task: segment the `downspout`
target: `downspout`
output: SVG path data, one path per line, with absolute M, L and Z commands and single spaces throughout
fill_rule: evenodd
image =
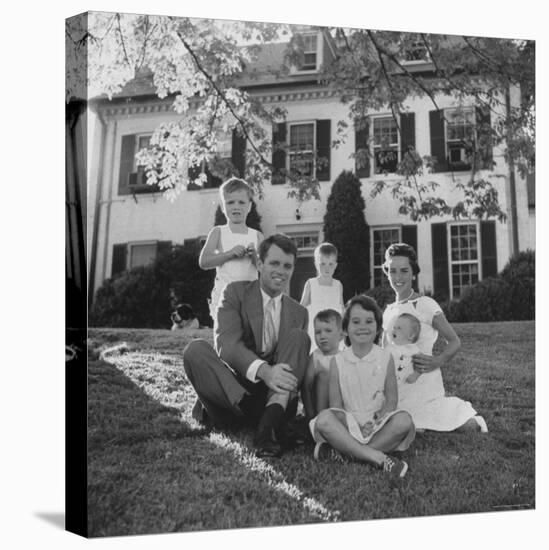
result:
M 511 256 L 514 256 L 519 250 L 518 220 L 517 211 L 516 185 L 515 176 L 515 164 L 511 155 L 508 155 L 509 175 L 510 209 L 512 240 Z M 507 87 L 505 96 L 507 123 L 507 147 L 509 147 L 509 139 L 511 135 L 511 126 L 510 122 L 511 114 L 511 97 L 509 87 Z
M 104 119 L 98 108 L 96 112 L 101 128 L 101 144 L 99 160 L 98 183 L 94 208 L 94 218 L 92 239 L 91 246 L 90 269 L 90 275 L 88 285 L 88 309 L 90 309 L 92 304 L 95 291 L 95 283 L 97 258 L 98 236 L 100 222 L 101 204 L 101 198 L 103 193 L 104 171 L 104 159 L 105 155 L 107 127 Z
M 115 119 L 113 123 L 112 135 L 113 137 L 111 147 L 111 152 L 109 172 L 110 184 L 108 188 L 109 190 L 109 194 L 106 203 L 105 237 L 103 252 L 103 268 L 102 281 L 107 278 L 106 274 L 107 258 L 109 242 L 110 230 L 111 208 L 113 201 L 113 187 L 114 183 L 113 179 L 114 163 L 115 156 L 114 155 L 114 144 L 118 129 L 118 125 Z

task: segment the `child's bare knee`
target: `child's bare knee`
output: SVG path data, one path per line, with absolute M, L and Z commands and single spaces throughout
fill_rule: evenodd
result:
M 315 424 L 316 427 L 321 433 L 327 431 L 333 425 L 334 417 L 333 413 L 326 409 L 320 412 L 317 417 Z
M 402 411 L 394 415 L 392 419 L 392 425 L 394 429 L 400 433 L 404 434 L 409 432 L 413 425 L 412 419 L 409 413 Z

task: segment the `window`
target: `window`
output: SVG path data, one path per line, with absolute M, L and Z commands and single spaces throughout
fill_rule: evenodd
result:
M 130 244 L 129 247 L 129 262 L 128 269 L 132 269 L 139 266 L 147 266 L 155 260 L 157 251 L 157 242 L 150 243 Z
M 233 137 L 231 133 L 220 132 L 218 136 L 216 157 L 215 162 L 215 168 L 216 174 L 212 174 L 213 166 L 211 171 L 208 162 L 204 161 L 198 166 L 190 167 L 188 171 L 189 183 L 187 187 L 188 190 L 194 190 L 218 188 L 232 173 L 232 157 Z M 206 180 L 202 186 L 193 181 L 201 174 L 206 174 Z
M 295 65 L 292 66 L 290 72 L 296 75 L 302 73 L 313 73 L 317 71 L 322 61 L 322 50 L 319 46 L 320 42 L 319 37 L 319 33 L 313 32 L 304 32 L 302 33 L 298 33 L 296 44 L 297 59 L 295 61 Z
M 420 35 L 413 35 L 407 37 L 406 41 L 402 41 L 401 46 L 403 50 L 403 61 L 407 63 L 420 62 L 426 62 L 429 58 L 429 53 L 425 44 Z
M 300 70 L 304 71 L 317 69 L 317 35 L 308 34 L 302 37 L 304 46 L 303 51 L 303 61 Z
M 475 111 L 471 108 L 460 108 L 456 109 L 449 109 L 445 110 L 446 130 L 446 154 L 450 165 L 454 164 L 465 164 L 470 162 L 470 152 L 473 146 L 475 138 Z
M 149 149 L 152 134 L 146 134 L 144 135 L 137 135 L 135 140 L 136 146 L 133 165 L 129 180 L 129 184 L 130 190 L 137 187 L 146 186 L 146 180 L 145 165 L 139 164 L 135 155 L 143 149 Z
M 377 117 L 373 119 L 373 128 L 372 132 L 374 165 L 374 173 L 378 174 L 383 173 L 392 173 L 396 172 L 399 160 L 399 152 L 400 148 L 399 139 L 399 133 L 397 124 L 393 117 Z
M 314 159 L 315 143 L 315 122 L 312 123 L 290 124 L 289 163 L 289 169 L 290 173 L 294 173 L 306 177 L 314 177 L 315 167 Z
M 299 256 L 311 256 L 319 243 L 319 232 L 304 232 L 300 233 L 287 234 L 297 247 Z
M 120 166 L 118 190 L 119 195 L 156 193 L 160 191 L 158 185 L 147 185 L 147 179 L 144 165 L 140 165 L 135 155 L 143 149 L 148 149 L 151 145 L 151 141 L 152 133 L 130 134 L 122 136 L 120 154 Z
M 451 283 L 451 297 L 455 299 L 461 295 L 464 289 L 477 283 L 481 279 L 480 268 L 480 256 L 478 233 L 478 227 L 476 223 L 450 224 L 449 239 L 450 269 Z
M 386 249 L 393 243 L 402 242 L 401 229 L 400 227 L 386 227 L 388 228 L 372 229 L 372 241 L 373 245 L 372 249 L 373 261 L 371 261 L 373 278 L 373 287 L 389 284 L 382 270 L 382 266 L 384 262 Z

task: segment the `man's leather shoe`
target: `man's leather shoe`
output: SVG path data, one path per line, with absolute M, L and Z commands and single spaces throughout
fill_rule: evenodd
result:
M 256 456 L 260 458 L 279 458 L 282 454 L 282 446 L 276 440 L 272 429 L 264 429 L 256 435 L 255 442 L 256 452 Z
M 298 417 L 282 426 L 277 435 L 277 439 L 285 448 L 292 449 L 310 442 L 313 441 L 308 428 L 308 424 L 304 417 Z

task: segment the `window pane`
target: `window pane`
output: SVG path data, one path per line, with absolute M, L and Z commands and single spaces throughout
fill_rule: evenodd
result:
M 476 224 L 460 224 L 450 226 L 450 257 L 452 265 L 451 269 L 452 277 L 451 276 L 453 297 L 457 298 L 462 294 L 464 289 L 478 282 L 479 278 L 478 246 L 477 229 Z
M 130 269 L 140 266 L 144 266 L 149 264 L 153 262 L 156 256 L 156 243 L 151 244 L 133 245 L 130 246 L 131 253 L 130 256 Z
M 305 176 L 312 176 L 313 172 L 314 126 L 313 124 L 304 124 L 302 125 L 294 125 L 290 126 L 290 170 Z
M 386 249 L 392 244 L 400 241 L 400 232 L 398 228 L 391 228 L 389 229 L 379 229 L 373 231 L 373 252 L 374 274 L 374 280 L 375 278 L 375 270 L 381 267 L 384 262 Z M 383 274 L 379 281 L 383 281 L 384 277 Z

